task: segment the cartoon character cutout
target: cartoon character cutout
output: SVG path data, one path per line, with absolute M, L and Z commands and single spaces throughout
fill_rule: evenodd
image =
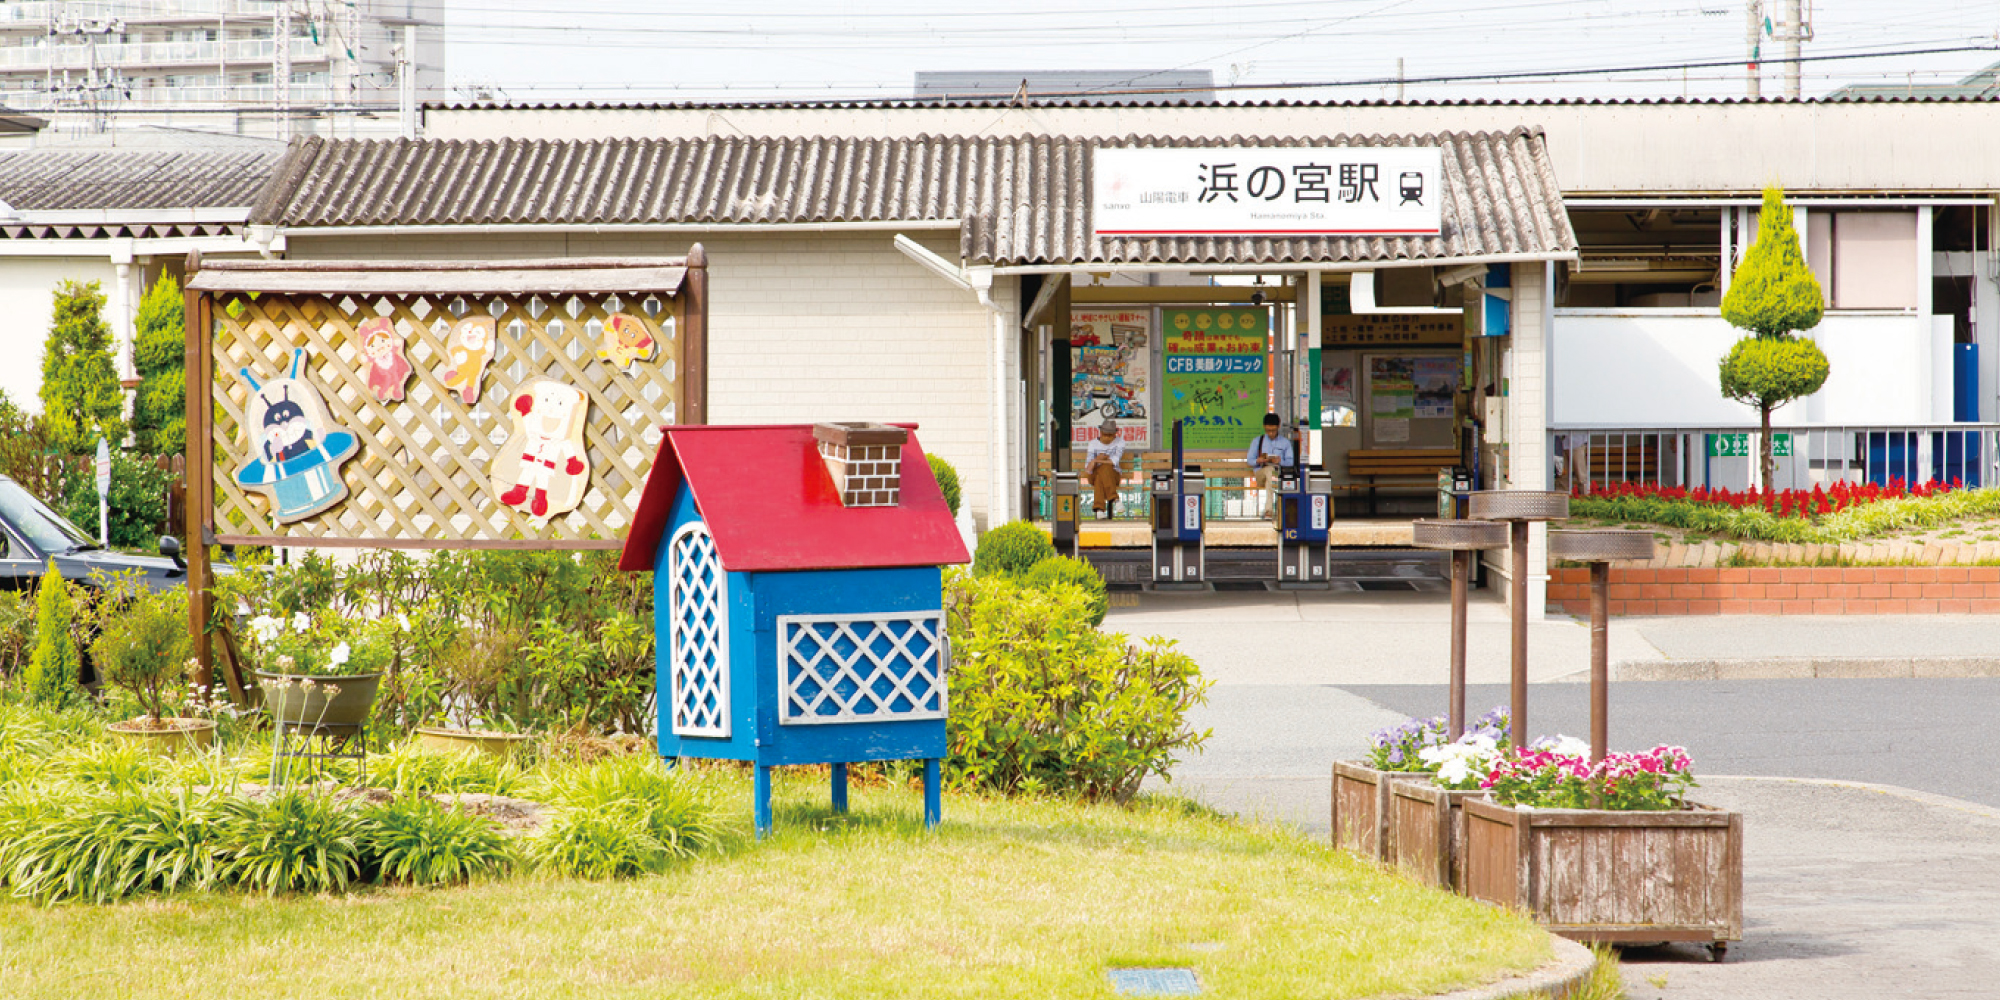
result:
M 583 436 L 588 406 L 587 396 L 578 388 L 549 379 L 534 379 L 522 387 L 511 400 L 514 429 L 489 468 L 495 488 L 505 488 L 500 497 L 501 504 L 526 511 L 532 518 L 543 521 L 576 508 L 588 488 L 590 469 Z
M 330 508 L 345 498 L 348 488 L 339 473 L 339 465 L 359 452 L 359 441 L 353 433 L 331 426 L 319 394 L 302 375 L 305 349 L 294 348 L 286 375 L 261 383 L 246 365 L 238 373 L 252 391 L 243 424 L 252 455 L 234 476 L 240 486 L 265 492 L 272 500 L 272 516 L 279 524 L 301 520 Z
M 604 326 L 603 342 L 596 352 L 600 359 L 610 360 L 614 365 L 630 372 L 636 362 L 653 360 L 657 349 L 657 340 L 646 322 L 639 317 L 623 313 L 615 313 L 608 318 Z
M 388 318 L 374 318 L 363 323 L 354 331 L 366 362 L 366 382 L 380 403 L 405 399 L 405 384 L 414 369 L 406 358 L 403 336 Z
M 469 316 L 460 320 L 451 330 L 447 346 L 447 355 L 452 367 L 446 371 L 442 380 L 446 390 L 457 392 L 466 406 L 477 403 L 485 369 L 494 355 L 496 340 L 495 322 L 491 317 Z

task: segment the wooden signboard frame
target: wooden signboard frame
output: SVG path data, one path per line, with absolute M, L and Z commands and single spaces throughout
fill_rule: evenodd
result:
M 350 548 L 561 550 L 618 549 L 636 508 L 664 425 L 707 422 L 708 262 L 699 244 L 679 258 L 568 258 L 510 261 L 342 261 L 188 260 L 185 300 L 190 625 L 204 684 L 211 675 L 209 544 Z M 243 427 L 253 382 L 281 377 L 298 347 L 306 352 L 301 378 L 318 394 L 333 425 L 360 438 L 360 452 L 336 468 L 347 495 L 330 509 L 286 523 L 277 522 L 272 499 L 238 482 L 235 475 L 259 450 Z M 587 397 L 588 488 L 574 509 L 541 516 L 502 503 L 488 468 L 507 437 L 514 394 L 540 378 L 572 385 Z M 359 325 L 386 318 L 405 336 L 410 371 L 407 398 L 385 402 L 369 387 Z M 467 317 L 492 317 L 493 355 L 471 400 L 447 384 L 453 330 Z M 654 351 L 633 364 L 628 353 L 599 354 L 617 327 L 629 331 L 636 316 L 654 333 Z

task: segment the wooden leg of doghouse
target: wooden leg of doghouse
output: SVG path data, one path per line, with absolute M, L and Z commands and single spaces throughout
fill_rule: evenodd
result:
M 769 834 L 772 826 L 770 767 L 759 764 L 755 768 L 754 797 L 754 812 L 755 836 L 761 840 Z
M 836 762 L 831 765 L 831 793 L 832 811 L 836 814 L 845 814 L 848 810 L 848 764 Z
M 927 829 L 936 827 L 941 820 L 941 784 L 940 761 L 936 758 L 930 758 L 925 760 L 924 777 L 924 820 Z

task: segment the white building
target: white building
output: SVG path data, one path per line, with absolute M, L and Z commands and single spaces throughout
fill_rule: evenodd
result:
M 283 0 L 75 0 L 71 2 L 0 2 L 0 105 L 52 117 L 56 131 L 92 131 L 138 123 L 246 134 L 279 135 L 283 121 L 295 131 L 347 134 L 394 133 L 406 70 L 417 101 L 443 97 L 444 7 L 441 0 Z M 280 31 L 289 31 L 288 45 L 279 45 Z

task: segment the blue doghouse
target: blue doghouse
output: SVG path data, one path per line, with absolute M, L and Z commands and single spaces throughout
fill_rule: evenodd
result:
M 754 761 L 756 831 L 761 838 L 771 827 L 769 768 L 780 765 L 831 763 L 833 809 L 846 811 L 847 763 L 903 759 L 925 760 L 925 823 L 940 821 L 939 763 L 946 751 L 948 651 L 941 597 L 941 565 L 967 563 L 967 552 L 911 426 L 867 423 L 824 423 L 816 425 L 667 427 L 620 560 L 621 570 L 654 571 L 660 752 L 664 756 Z

